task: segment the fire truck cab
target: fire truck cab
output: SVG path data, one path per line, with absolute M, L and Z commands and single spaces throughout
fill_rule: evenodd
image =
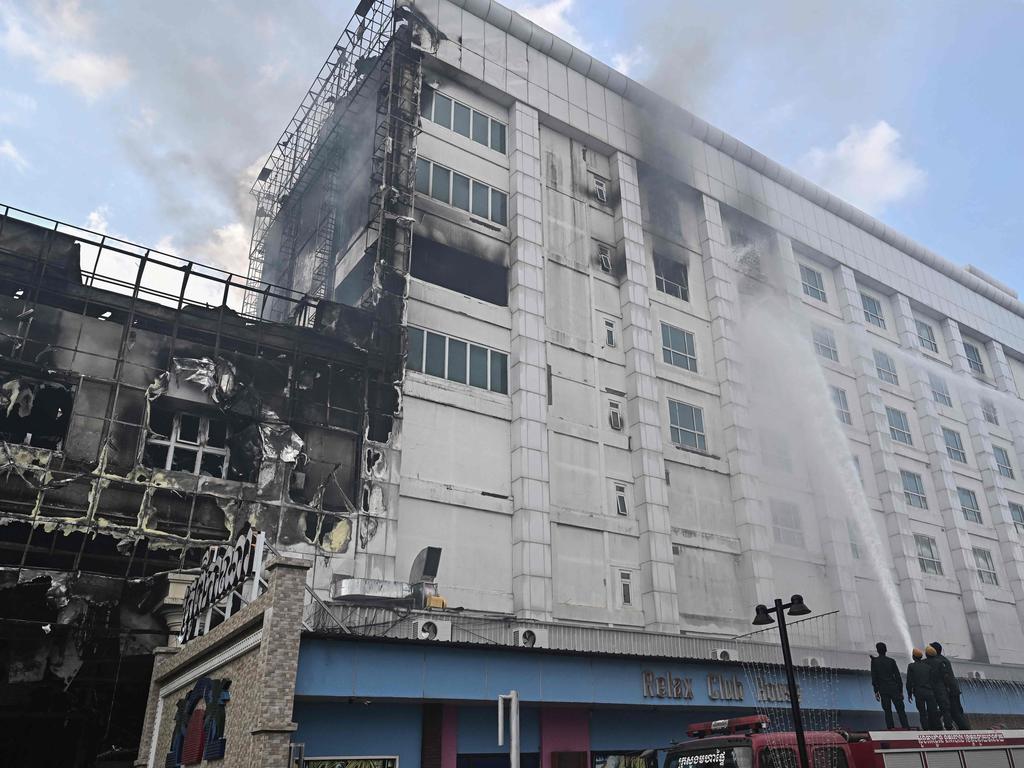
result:
M 840 731 L 807 731 L 805 737 L 810 768 L 1024 768 L 1024 731 L 1004 730 L 974 731 L 893 731 L 850 733 Z M 795 734 L 791 732 L 767 732 L 768 720 L 760 715 L 695 724 L 686 731 L 691 739 L 667 749 L 663 768 L 800 768 Z

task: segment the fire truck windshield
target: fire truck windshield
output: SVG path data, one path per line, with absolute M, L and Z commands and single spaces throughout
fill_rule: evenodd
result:
M 753 761 L 751 748 L 747 746 L 720 746 L 718 747 L 704 747 L 671 752 L 666 758 L 664 768 L 752 768 Z

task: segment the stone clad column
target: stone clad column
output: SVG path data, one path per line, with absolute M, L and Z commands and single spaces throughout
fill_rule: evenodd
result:
M 538 115 L 533 108 L 517 102 L 511 111 L 510 140 L 510 186 L 509 207 L 512 241 L 510 250 L 509 307 L 511 314 L 511 333 L 509 390 L 512 408 L 511 437 L 511 474 L 513 505 L 512 532 L 513 610 L 519 618 L 546 620 L 552 619 L 552 576 L 549 507 L 549 463 L 548 455 L 544 259 L 541 216 L 542 184 L 540 174 L 540 149 Z
M 736 322 L 739 316 L 737 277 L 725 240 L 719 203 L 704 194 L 698 212 L 698 225 L 715 360 L 716 375 L 720 386 L 720 415 L 729 467 L 733 506 L 741 552 L 739 577 L 742 591 L 752 602 L 769 604 L 777 597 L 771 556 L 772 540 L 771 525 L 758 488 L 758 457 L 749 426 L 749 400 L 737 351 Z
M 929 439 L 935 444 L 929 449 L 937 459 L 932 461 L 934 483 L 940 494 L 940 508 L 943 514 L 956 577 L 960 586 L 964 608 L 976 658 L 993 663 L 999 663 L 998 645 L 982 587 L 976 571 L 970 528 L 974 524 L 967 521 L 964 517 L 956 487 L 953 462 L 949 459 L 940 425 L 937 418 Z M 940 323 L 947 350 L 956 373 L 963 376 L 971 376 L 959 328 L 955 321 L 947 318 Z M 977 450 L 972 435 L 984 428 L 976 422 L 983 421 L 976 395 L 961 393 L 962 406 L 968 421 L 968 439 L 964 441 L 965 451 Z M 979 454 L 976 458 L 980 467 L 987 462 L 995 463 L 991 453 L 991 443 L 988 439 L 987 457 Z M 979 437 L 978 446 L 984 442 Z
M 856 374 L 857 400 L 862 412 L 871 451 L 872 466 L 885 520 L 885 533 L 897 576 L 898 590 L 911 635 L 916 640 L 929 635 L 934 625 L 918 563 L 916 545 L 903 491 L 901 478 L 890 434 L 886 409 L 876 372 L 872 349 L 868 339 L 862 304 L 853 271 L 842 264 L 835 271 L 839 305 L 844 319 L 850 328 L 850 363 Z M 915 400 L 919 400 L 920 391 L 911 386 Z
M 677 633 L 679 629 L 679 609 L 671 542 L 671 526 L 667 502 L 659 396 L 655 368 L 653 325 L 649 300 L 649 287 L 637 172 L 634 159 L 618 152 L 611 159 L 611 175 L 619 190 L 620 200 L 615 219 L 617 246 L 625 258 L 625 274 L 620 284 L 620 302 L 623 320 L 623 341 L 626 365 L 627 417 L 630 442 L 630 456 L 640 536 L 640 558 L 643 608 L 646 630 Z

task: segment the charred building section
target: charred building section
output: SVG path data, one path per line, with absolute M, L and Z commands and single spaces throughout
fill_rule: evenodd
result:
M 0 217 L 0 617 L 0 718 L 10 725 L 27 717 L 35 737 L 0 747 L 1 762 L 45 764 L 38 751 L 47 731 L 66 722 L 69 736 L 55 745 L 53 759 L 69 765 L 117 745 L 130 749 L 137 739 L 153 650 L 177 630 L 168 600 L 177 573 L 192 571 L 209 545 L 224 542 L 249 525 L 266 533 L 269 546 L 311 559 L 311 581 L 328 585 L 334 573 L 353 573 L 357 532 L 367 539 L 367 478 L 380 471 L 372 460 L 392 433 L 397 409 L 395 351 L 378 352 L 380 336 L 392 334 L 396 322 L 383 323 L 373 311 L 270 286 L 248 287 L 244 278 L 4 208 Z M 244 312 L 243 298 L 256 294 L 260 309 L 276 307 L 280 322 Z M 32 755 L 1 751 L 24 747 L 36 750 Z

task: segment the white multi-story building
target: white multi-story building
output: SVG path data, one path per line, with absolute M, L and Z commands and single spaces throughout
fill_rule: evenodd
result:
M 974 269 L 954 265 L 500 5 L 486 0 L 417 0 L 420 34 L 413 36 L 415 86 L 389 81 L 419 105 L 419 126 L 402 151 L 415 158 L 415 196 L 405 312 L 408 354 L 401 386 L 401 426 L 392 433 L 382 487 L 365 494 L 374 525 L 331 563 L 331 579 L 345 578 L 403 580 L 423 546 L 443 547 L 437 586 L 450 607 L 543 623 L 611 627 L 727 639 L 747 630 L 755 605 L 799 592 L 816 611 L 838 610 L 840 648 L 868 650 L 880 639 L 902 649 L 938 638 L 951 655 L 988 664 L 1024 665 L 1024 307 L 1013 291 Z M 286 176 L 282 212 L 266 226 L 263 277 L 346 303 L 364 301 L 378 288 L 374 226 L 365 224 L 372 165 L 374 99 L 352 95 L 340 120 L 344 146 L 314 134 L 309 155 L 329 155 Z M 329 247 L 316 236 L 330 222 Z

